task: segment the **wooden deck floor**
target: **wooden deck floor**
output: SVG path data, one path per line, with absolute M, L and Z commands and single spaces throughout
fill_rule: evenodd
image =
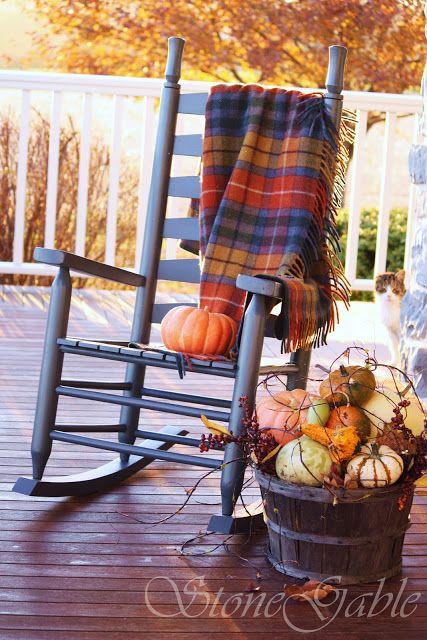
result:
M 196 544 L 181 546 L 204 531 L 210 514 L 219 512 L 218 474 L 208 477 L 191 497 L 188 507 L 164 522 L 156 523 L 174 513 L 187 497 L 187 492 L 201 475 L 200 469 L 157 462 L 108 493 L 77 499 L 30 499 L 10 492 L 16 477 L 30 474 L 29 446 L 45 320 L 46 298 L 42 291 L 23 293 L 6 287 L 0 294 L 1 425 L 0 471 L 1 475 L 0 544 L 0 640 L 129 640 L 152 637 L 158 640 L 195 638 L 201 634 L 209 640 L 235 638 L 299 638 L 317 629 L 315 637 L 352 640 L 361 638 L 420 639 L 427 637 L 427 497 L 419 496 L 412 511 L 413 525 L 406 538 L 403 575 L 385 584 L 382 593 L 395 594 L 377 603 L 369 616 L 377 584 L 339 591 L 336 602 L 330 597 L 327 606 L 315 609 L 310 604 L 292 602 L 281 608 L 277 601 L 285 583 L 293 583 L 272 569 L 265 559 L 266 533 L 261 533 L 249 540 L 239 536 L 225 542 L 220 536 L 201 537 Z M 125 295 L 110 293 L 75 298 L 70 335 L 127 338 L 131 301 Z M 110 458 L 110 454 L 56 443 L 47 471 L 59 476 L 96 466 Z M 315 361 L 326 360 L 359 337 L 367 339 L 366 328 L 371 320 L 371 308 L 355 307 L 354 330 L 348 318 L 333 341 L 316 355 Z M 63 399 L 60 406 L 61 422 L 87 421 L 91 418 L 114 420 L 115 410 L 105 405 Z M 188 375 L 185 382 L 195 392 L 225 395 L 229 390 L 228 381 L 214 382 L 208 377 Z M 84 359 L 94 377 L 119 379 L 122 365 Z M 183 386 L 171 372 L 151 371 L 153 383 Z M 78 375 L 83 362 L 70 358 L 66 366 L 69 375 Z M 166 422 L 165 414 L 144 415 L 156 429 Z M 172 423 L 185 425 L 201 433 L 196 421 L 177 417 Z M 374 334 L 377 350 L 386 352 L 380 336 Z M 254 584 L 260 590 L 252 594 L 248 591 Z M 271 345 L 266 347 L 271 355 L 276 347 Z M 255 486 L 247 493 L 258 494 Z M 360 320 L 363 316 L 366 320 L 362 330 Z

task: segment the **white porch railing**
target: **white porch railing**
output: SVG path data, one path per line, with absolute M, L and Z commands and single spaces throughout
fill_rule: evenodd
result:
M 93 95 L 110 96 L 114 98 L 110 146 L 110 157 L 105 246 L 105 261 L 111 264 L 115 263 L 120 156 L 125 99 L 142 98 L 142 131 L 136 132 L 141 138 L 142 151 L 140 163 L 136 228 L 137 238 L 134 264 L 136 269 L 139 262 L 145 218 L 155 131 L 155 103 L 161 92 L 162 80 L 154 79 L 46 73 L 12 72 L 0 72 L 0 89 L 17 90 L 21 93 L 20 132 L 17 165 L 17 185 L 14 226 L 13 261 L 0 261 L 0 273 L 51 275 L 54 271 L 48 266 L 24 262 L 23 252 L 25 227 L 26 187 L 31 98 L 33 92 L 48 92 L 51 97 L 51 109 L 44 246 L 55 247 L 56 210 L 61 109 L 63 94 L 80 94 L 82 101 L 79 166 L 75 240 L 75 252 L 84 256 L 86 235 L 91 130 L 93 126 Z M 345 106 L 357 111 L 358 119 L 349 198 L 349 222 L 346 261 L 346 274 L 355 290 L 373 290 L 373 280 L 356 279 L 359 237 L 362 187 L 362 172 L 365 162 L 368 112 L 384 112 L 386 120 L 383 148 L 378 150 L 378 164 L 382 166 L 379 199 L 379 215 L 376 248 L 375 274 L 384 271 L 386 266 L 394 147 L 397 115 L 412 116 L 413 141 L 417 141 L 418 115 L 421 111 L 421 98 L 417 95 L 402 95 L 353 92 L 344 92 Z M 412 230 L 413 187 L 409 193 L 405 267 Z M 210 84 L 201 82 L 182 82 L 183 91 L 206 91 Z

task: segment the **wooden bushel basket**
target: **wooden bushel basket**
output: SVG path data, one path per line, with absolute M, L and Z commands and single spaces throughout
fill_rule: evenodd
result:
M 414 492 L 409 495 L 403 510 L 399 511 L 398 500 L 402 490 L 401 484 L 376 489 L 334 490 L 339 502 L 334 503 L 334 495 L 325 489 L 291 484 L 257 470 L 256 476 L 261 488 L 269 537 L 268 559 L 278 571 L 294 577 L 334 582 L 344 585 L 375 581 L 392 577 L 401 571 L 404 536 L 410 525 L 410 511 Z

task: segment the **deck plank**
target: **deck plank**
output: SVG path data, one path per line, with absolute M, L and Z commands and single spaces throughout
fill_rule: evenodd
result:
M 16 477 L 30 473 L 30 443 L 48 297 L 45 289 L 23 290 L 5 287 L 0 288 L 0 352 L 2 384 L 0 429 L 0 640 L 136 640 L 150 633 L 155 640 L 196 638 L 202 633 L 207 640 L 224 640 L 231 638 L 300 639 L 301 629 L 320 628 L 319 618 L 309 605 L 292 602 L 287 619 L 280 610 L 270 617 L 241 612 L 251 596 L 247 589 L 251 581 L 260 585 L 259 594 L 269 598 L 282 592 L 284 583 L 293 583 L 274 570 L 265 559 L 266 536 L 263 531 L 249 540 L 237 536 L 225 546 L 218 546 L 224 539 L 218 536 L 203 537 L 181 554 L 181 544 L 205 531 L 210 514 L 221 512 L 218 473 L 208 477 L 183 511 L 163 523 L 158 522 L 178 509 L 201 473 L 200 469 L 158 462 L 107 493 L 80 498 L 30 498 L 10 492 Z M 397 595 L 403 583 L 403 599 L 420 593 L 414 612 L 406 618 L 385 612 L 372 618 L 345 615 L 345 606 L 336 616 L 333 604 L 324 612 L 327 616 L 324 631 L 331 640 L 424 638 L 427 618 L 427 497 L 417 497 L 412 514 L 413 526 L 406 539 L 403 574 L 387 583 L 386 590 Z M 69 333 L 91 339 L 111 338 L 128 339 L 133 297 L 127 292 L 76 292 Z M 46 475 L 75 473 L 103 463 L 115 455 L 56 442 Z M 111 423 L 117 419 L 119 408 L 61 397 L 60 414 L 61 422 L 104 420 Z M 207 395 L 211 378 L 189 374 L 182 382 L 172 371 L 150 370 L 150 384 Z M 356 329 L 364 309 L 356 306 L 355 316 L 327 346 L 318 351 L 314 363 L 326 363 L 346 346 L 343 336 L 349 335 L 350 325 L 355 327 L 354 342 L 361 338 Z M 86 357 L 86 376 L 118 380 L 125 369 L 121 363 L 99 362 Z M 168 422 L 165 414 L 144 412 L 140 422 L 158 430 Z M 187 427 L 192 435 L 201 434 L 198 420 L 175 416 L 169 423 Z M 241 598 L 244 606 L 227 616 L 219 607 L 232 596 Z M 66 376 L 71 377 L 80 375 L 81 358 L 66 358 Z M 344 603 L 373 590 L 372 584 L 349 589 Z M 231 381 L 215 379 L 215 393 L 229 398 Z M 376 327 L 373 331 L 377 353 L 387 354 L 385 344 Z M 280 358 L 277 344 L 269 340 L 265 353 Z M 177 608 L 177 590 L 186 608 L 184 615 Z M 199 585 L 201 594 L 195 599 L 188 585 Z M 256 485 L 247 491 L 247 498 L 259 496 Z M 220 604 L 211 609 L 217 593 L 221 593 Z

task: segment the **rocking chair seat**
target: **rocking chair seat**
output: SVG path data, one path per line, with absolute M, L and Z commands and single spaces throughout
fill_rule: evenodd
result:
M 139 348 L 135 346 L 130 346 L 128 342 L 118 341 L 91 341 L 79 338 L 68 337 L 58 339 L 58 345 L 63 353 L 71 353 L 127 362 L 138 362 L 145 365 L 178 370 L 176 354 L 167 350 L 162 344 L 152 344 Z M 217 360 L 201 359 L 189 356 L 186 360 L 187 364 L 186 371 L 214 375 L 231 378 L 235 378 L 237 370 L 237 363 L 224 360 Z M 298 372 L 298 366 L 292 363 L 275 364 L 271 358 L 266 358 L 261 360 L 259 375 L 267 375 L 272 373 L 285 375 Z

